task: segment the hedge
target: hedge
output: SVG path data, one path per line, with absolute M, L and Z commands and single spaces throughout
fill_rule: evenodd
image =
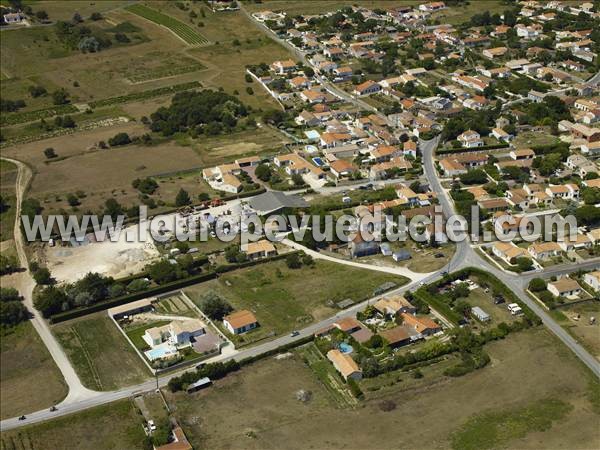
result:
M 153 287 L 144 291 L 127 294 L 116 298 L 96 303 L 87 307 L 77 308 L 50 316 L 49 321 L 54 324 L 100 311 L 142 299 L 173 291 L 198 283 L 210 280 L 216 278 L 219 274 L 268 262 L 279 260 L 284 258 L 291 253 L 299 253 L 299 251 L 282 254 L 268 258 L 260 259 L 237 264 L 233 264 L 217 267 L 216 270 L 199 274 Z
M 439 312 L 447 319 L 455 325 L 458 325 L 462 318 L 458 313 L 453 310 L 450 306 L 441 300 L 430 294 L 425 287 L 420 287 L 414 294 L 416 298 L 428 304 L 432 308 Z

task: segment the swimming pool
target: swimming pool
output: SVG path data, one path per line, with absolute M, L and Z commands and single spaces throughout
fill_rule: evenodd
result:
M 169 347 L 156 347 L 156 348 L 146 351 L 145 354 L 150 361 L 152 361 L 158 359 L 163 358 L 172 354 L 176 353 L 176 350 L 172 349 Z
M 306 145 L 305 147 L 305 151 L 308 153 L 314 153 L 318 151 L 317 147 L 313 145 Z
M 354 348 L 350 345 L 346 343 L 340 343 L 339 345 L 339 349 L 342 353 L 347 354 L 352 353 L 353 349 Z
M 312 160 L 318 167 L 322 167 L 324 165 L 323 160 L 319 157 L 316 157 L 312 158 Z

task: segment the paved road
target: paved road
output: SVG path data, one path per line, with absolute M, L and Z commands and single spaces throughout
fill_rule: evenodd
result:
M 17 276 L 17 288 L 24 299 L 24 303 L 33 316 L 31 322 L 49 351 L 56 364 L 60 370 L 69 389 L 68 395 L 63 402 L 70 402 L 74 400 L 91 397 L 96 394 L 82 385 L 74 369 L 59 343 L 51 332 L 47 323 L 33 305 L 33 291 L 35 283 L 28 269 Z M 21 204 L 24 194 L 32 175 L 31 170 L 23 162 L 7 158 L 2 158 L 15 164 L 18 169 L 16 184 L 16 216 L 14 232 L 16 249 L 21 267 L 28 268 L 28 262 L 20 226 Z
M 467 240 L 462 243 L 457 244 L 457 252 L 453 261 L 457 260 L 459 267 L 476 267 L 484 270 L 494 275 L 512 290 L 514 294 L 536 314 L 540 317 L 545 326 L 561 340 L 596 376 L 600 378 L 600 362 L 595 358 L 574 339 L 559 325 L 553 319 L 539 304 L 528 296 L 524 290 L 531 276 L 512 275 L 498 269 L 479 256 L 471 246 Z M 436 193 L 446 215 L 454 214 L 454 207 L 446 192 L 442 187 L 436 174 L 433 159 L 433 154 L 438 142 L 434 140 L 420 143 L 423 155 L 425 174 L 430 183 L 431 187 Z M 544 276 L 567 273 L 581 267 L 589 269 L 600 267 L 600 261 L 596 260 L 569 266 L 563 266 L 548 270 L 544 273 L 537 273 L 533 276 Z
M 361 269 L 382 272 L 406 277 L 413 281 L 420 281 L 436 274 L 438 272 L 420 273 L 414 272 L 404 267 L 396 267 L 380 266 L 348 260 L 327 255 L 317 251 L 312 250 L 288 239 L 284 239 L 281 243 L 297 250 L 301 250 L 314 258 L 328 261 Z

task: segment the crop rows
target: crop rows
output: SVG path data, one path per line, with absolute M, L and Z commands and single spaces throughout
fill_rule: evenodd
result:
M 18 124 L 28 122 L 44 119 L 58 115 L 76 112 L 79 110 L 74 105 L 70 104 L 60 105 L 37 110 L 4 114 L 1 115 L 0 121 L 0 125 L 5 126 Z
M 179 75 L 193 72 L 205 69 L 206 67 L 199 63 L 194 63 L 186 66 L 174 66 L 160 68 L 137 74 L 131 75 L 127 77 L 132 83 L 138 83 L 162 78 L 166 77 Z
M 135 101 L 144 100 L 172 93 L 176 93 L 182 91 L 202 86 L 199 82 L 195 81 L 185 83 L 148 90 L 129 94 L 121 96 L 108 98 L 88 103 L 90 107 L 95 108 L 108 106 Z
M 188 25 L 174 18 L 146 6 L 139 4 L 134 4 L 125 8 L 126 10 L 142 17 L 164 27 L 168 28 L 188 44 L 193 45 L 201 45 L 206 44 L 209 42 L 206 38 L 195 31 Z

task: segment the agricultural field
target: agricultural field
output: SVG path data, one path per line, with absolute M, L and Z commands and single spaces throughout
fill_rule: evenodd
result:
M 167 398 L 192 445 L 202 448 L 255 449 L 264 448 L 317 448 L 321 449 L 398 448 L 445 448 L 464 449 L 515 448 L 594 448 L 600 437 L 599 422 L 598 384 L 567 349 L 563 347 L 545 330 L 538 328 L 514 334 L 507 339 L 491 343 L 487 348 L 493 361 L 486 368 L 453 380 L 442 376 L 439 368 L 434 365 L 421 368 L 423 379 L 414 379 L 409 373 L 397 372 L 392 380 L 377 391 L 369 392 L 357 407 L 343 406 L 299 355 L 284 359 L 266 358 L 216 382 L 211 388 L 191 395 L 185 393 L 167 394 Z M 295 399 L 296 393 L 300 389 L 311 391 L 312 399 L 304 403 Z M 253 415 L 236 414 L 240 404 L 253 404 Z M 381 404 L 384 399 L 393 405 L 392 411 L 385 411 Z M 456 399 L 463 399 L 460 408 L 456 408 Z M 427 429 L 423 427 L 423 417 L 427 417 Z M 518 384 L 511 375 L 519 373 Z
M 6 205 L 4 210 L 0 214 L 0 241 L 4 241 L 8 239 L 12 238 L 13 234 L 15 217 L 15 185 L 17 174 L 17 166 L 14 164 L 5 160 L 0 160 L 0 193 L 3 203 Z
M 189 26 L 172 17 L 162 13 L 154 9 L 141 4 L 136 4 L 125 7 L 125 9 L 161 26 L 166 27 L 188 44 L 193 45 L 199 45 L 208 44 L 209 42 L 205 37 L 195 31 Z
M 374 272 L 317 260 L 313 267 L 304 266 L 298 269 L 289 269 L 284 261 L 275 261 L 223 274 L 218 279 L 190 287 L 184 290 L 192 300 L 199 303 L 203 294 L 214 291 L 228 301 L 235 310 L 248 309 L 254 312 L 261 326 L 241 339 L 236 337 L 240 343 L 252 341 L 272 335 L 285 333 L 313 322 L 333 315 L 336 311 L 334 304 L 346 299 L 352 299 L 355 303 L 372 297 L 375 289 L 387 282 L 395 282 L 399 287 L 407 282 L 405 278 L 380 272 Z
M 83 450 L 116 449 L 144 449 L 145 434 L 142 427 L 142 418 L 138 411 L 130 400 L 121 400 L 116 402 L 94 408 L 39 424 L 4 432 L 0 436 L 1 450 L 22 449 L 60 449 L 75 448 Z
M 151 375 L 117 327 L 104 311 L 98 313 L 58 324 L 53 327 L 53 332 L 66 352 L 83 384 L 90 389 L 99 390 L 113 390 L 142 382 Z
M 0 420 L 21 414 L 35 411 L 49 407 L 62 401 L 67 394 L 68 389 L 58 368 L 30 322 L 23 322 L 9 331 L 3 330 L 0 336 Z

